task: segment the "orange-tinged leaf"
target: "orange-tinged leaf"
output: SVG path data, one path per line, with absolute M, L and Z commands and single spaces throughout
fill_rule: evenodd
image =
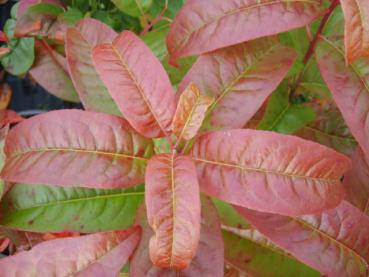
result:
M 139 242 L 141 230 L 141 227 L 135 227 L 128 230 L 87 235 L 79 237 L 57 239 L 40 243 L 30 250 L 19 253 L 13 256 L 0 259 L 0 276 L 10 276 L 29 277 L 30 275 L 37 276 L 96 276 L 113 277 L 117 276 Z
M 140 225 L 143 230 L 140 243 L 132 257 L 130 264 L 130 276 L 133 277 L 193 277 L 197 276 L 212 277 L 224 277 L 224 247 L 218 215 L 216 210 L 210 199 L 203 197 L 201 200 L 201 228 L 199 245 L 196 254 L 191 263 L 186 269 L 179 271 L 168 269 L 160 269 L 154 266 L 150 260 L 148 247 L 150 238 L 154 234 L 147 222 L 145 213 L 145 209 L 140 209 L 137 215 L 136 223 Z
M 246 41 L 283 32 L 306 25 L 321 14 L 323 6 L 321 0 L 244 0 L 240 1 L 230 0 L 231 1 L 217 0 L 208 1 L 202 0 L 189 0 L 177 14 L 171 26 L 167 39 L 167 45 L 171 58 L 172 62 L 181 57 L 200 54 Z
M 346 201 L 342 201 L 340 205 L 333 209 L 325 211 L 321 214 L 315 215 L 308 215 L 295 218 L 271 214 L 262 213 L 238 207 L 237 210 L 256 228 L 276 244 L 294 256 L 301 261 L 309 265 L 327 276 L 358 277 L 364 277 L 368 276 L 369 248 L 369 217 L 365 216 L 361 211 Z
M 200 234 L 200 205 L 199 186 L 197 178 L 195 165 L 189 156 L 178 155 L 174 154 L 161 154 L 153 157 L 149 162 L 146 170 L 145 183 L 145 199 L 147 210 L 148 221 L 155 234 L 150 240 L 150 257 L 153 263 L 160 268 L 169 268 L 179 270 L 186 268 L 191 262 L 196 253 Z
M 97 73 L 94 67 L 92 59 L 92 49 L 96 46 L 103 43 L 111 43 L 117 35 L 115 31 L 108 26 L 97 20 L 89 18 L 86 18 L 78 22 L 76 28 L 70 28 L 67 32 L 65 45 L 67 60 L 72 81 L 80 97 L 85 109 L 94 111 L 120 115 L 120 113 L 117 107 Z
M 11 49 L 6 47 L 0 47 L 0 58 L 4 56 L 5 56 L 11 52 Z
M 296 54 L 294 50 L 279 43 L 276 38 L 266 38 L 218 50 L 201 56 L 186 75 L 179 86 L 179 92 L 183 91 L 191 82 L 195 83 L 199 88 L 201 94 L 213 97 L 215 101 L 209 109 L 209 113 L 211 112 L 210 122 L 213 127 L 228 128 L 243 128 L 244 126 L 258 110 L 266 99 L 276 88 L 283 79 L 296 58 Z
M 4 84 L 0 84 L 0 110 L 3 110 L 7 108 L 10 102 L 12 94 L 12 91 L 10 87 L 7 83 L 2 83 Z
M 112 44 L 103 44 L 96 47 L 93 51 L 93 58 L 96 70 L 125 118 L 138 132 L 147 137 L 153 138 L 167 136 L 170 131 L 171 123 L 175 110 L 175 105 L 174 94 L 168 77 L 163 67 L 160 62 L 151 51 L 136 35 L 129 31 L 124 31 L 114 40 Z
M 197 133 L 205 117 L 206 112 L 209 106 L 213 103 L 214 99 L 208 96 L 201 95 L 199 89 L 195 84 L 191 83 L 183 92 L 180 97 L 175 115 L 173 119 L 172 128 L 173 132 L 177 137 L 179 142 L 181 139 L 188 140 L 193 138 Z
M 331 40 L 322 36 L 315 51 L 317 61 L 322 77 L 327 84 L 342 115 L 352 134 L 361 147 L 368 158 L 369 158 L 369 81 L 369 59 L 361 59 L 347 66 L 345 63 L 344 52 L 342 48 L 342 42 L 339 40 Z
M 352 156 L 352 169 L 345 175 L 343 184 L 344 184 L 346 192 L 346 199 L 355 206 L 361 210 L 365 214 L 369 216 L 369 163 L 362 150 L 358 147 L 356 151 Z
M 271 132 L 250 130 L 243 130 L 211 132 L 200 137 L 195 144 L 192 152 L 193 158 L 196 163 L 201 191 L 205 193 L 230 203 L 256 210 L 288 215 L 298 215 L 319 212 L 337 206 L 344 196 L 343 186 L 341 184 L 340 179 L 350 166 L 350 161 L 347 157 L 324 146 L 292 136 L 283 135 Z
M 17 114 L 15 111 L 11 110 L 0 110 L 0 128 L 1 128 L 9 124 L 19 123 L 20 122 L 24 120 L 24 118 Z
M 0 32 L 0 42 L 7 42 L 9 39 L 5 33 L 1 31 Z
M 9 132 L 5 145 L 6 163 L 1 174 L 3 179 L 19 183 L 76 186 L 99 188 L 113 188 L 133 186 L 143 182 L 143 176 L 147 156 L 150 156 L 153 148 L 152 142 L 140 136 L 121 118 L 105 114 L 76 110 L 59 110 L 33 117 L 20 123 Z
M 33 79 L 38 83 L 45 89 L 50 93 L 64 100 L 75 102 L 79 102 L 79 98 L 77 93 L 74 88 L 73 84 L 69 76 L 66 58 L 62 56 L 45 44 L 37 43 L 36 46 L 36 54 L 37 52 L 36 60 L 32 68 L 29 72 Z
M 340 0 L 344 15 L 345 21 L 345 39 L 346 61 L 349 64 L 361 57 L 369 57 L 369 2 L 366 0 Z

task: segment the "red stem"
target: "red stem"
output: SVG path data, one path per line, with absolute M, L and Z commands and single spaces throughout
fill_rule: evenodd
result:
M 314 52 L 315 47 L 319 37 L 321 34 L 330 16 L 334 10 L 339 4 L 339 0 L 333 0 L 330 6 L 326 12 L 315 35 L 314 38 L 310 44 L 309 48 L 304 58 L 303 63 L 306 64 L 308 64 L 307 63 L 313 54 Z

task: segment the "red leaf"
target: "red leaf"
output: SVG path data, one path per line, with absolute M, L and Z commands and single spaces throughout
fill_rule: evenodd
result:
M 72 82 L 69 76 L 66 58 L 62 56 L 55 51 L 50 48 L 46 43 L 36 43 L 36 54 L 37 52 L 36 60 L 32 68 L 29 72 L 33 79 L 38 83 L 45 89 L 50 93 L 61 99 L 74 102 L 79 102 L 79 97 L 75 90 Z
M 9 39 L 5 33 L 1 31 L 0 32 L 0 42 L 8 42 L 9 40 Z
M 213 98 L 206 96 L 201 95 L 199 89 L 195 84 L 191 83 L 183 92 L 180 97 L 175 115 L 173 119 L 173 123 L 172 128 L 173 132 L 177 137 L 179 142 L 181 139 L 188 140 L 192 139 L 197 133 L 202 124 L 205 117 L 206 112 L 208 108 L 213 102 Z
M 145 183 L 145 199 L 147 210 L 147 215 L 149 224 L 153 229 L 155 234 L 150 241 L 150 256 L 152 261 L 157 267 L 181 270 L 188 266 L 195 255 L 198 244 L 200 232 L 200 210 L 199 185 L 197 180 L 196 169 L 194 164 L 190 157 L 186 156 L 166 154 L 161 154 L 153 157 L 149 162 L 146 170 Z
M 180 272 L 168 269 L 160 269 L 154 266 L 150 260 L 148 247 L 150 238 L 154 233 L 148 225 L 145 213 L 145 209 L 140 209 L 135 222 L 141 226 L 143 230 L 140 243 L 132 257 L 130 264 L 130 277 L 175 277 L 179 276 L 188 277 L 202 276 L 207 277 L 224 277 L 224 248 L 219 219 L 215 208 L 210 199 L 203 197 L 201 203 L 201 229 L 199 245 L 194 259 L 188 267 Z
M 0 47 L 0 58 L 1 58 L 10 53 L 11 51 L 11 49 L 6 47 Z
M 198 86 L 201 93 L 215 98 L 215 102 L 210 109 L 212 111 L 211 120 L 212 125 L 223 128 L 241 128 L 248 122 L 261 106 L 265 100 L 275 89 L 285 76 L 296 58 L 296 54 L 294 50 L 279 43 L 276 38 L 268 38 L 246 43 L 223 49 L 200 56 L 196 62 L 184 78 L 179 87 L 179 91 L 182 91 L 192 82 Z
M 11 110 L 0 110 L 0 128 L 4 127 L 5 125 L 18 123 L 24 120 L 24 118 L 19 115 L 15 112 Z
M 295 218 L 257 212 L 238 207 L 237 210 L 256 228 L 276 244 L 295 256 L 298 259 L 318 270 L 324 275 L 329 276 L 352 276 L 363 277 L 368 276 L 369 248 L 369 217 L 364 216 L 362 212 L 344 200 L 337 208 L 326 211 L 319 215 L 311 215 Z
M 67 60 L 72 81 L 78 93 L 85 108 L 89 110 L 100 112 L 104 112 L 112 114 L 121 115 L 116 105 L 109 94 L 105 86 L 100 79 L 94 67 L 92 59 L 92 49 L 99 44 L 107 43 L 111 43 L 117 35 L 115 31 L 108 26 L 97 20 L 89 18 L 86 18 L 78 22 L 76 28 L 71 28 L 67 30 L 65 45 Z
M 73 186 L 78 185 L 83 187 L 106 188 L 128 187 L 143 182 L 144 167 L 147 161 L 145 157 L 150 155 L 153 147 L 152 142 L 143 138 L 131 129 L 125 121 L 120 118 L 100 113 L 96 113 L 77 110 L 59 110 L 33 117 L 19 124 L 9 132 L 5 146 L 6 164 L 2 172 L 2 178 L 11 182 Z
M 0 259 L 0 276 L 12 276 L 27 277 L 31 274 L 38 276 L 96 276 L 113 277 L 117 276 L 135 248 L 139 241 L 141 231 L 139 227 L 135 227 L 128 230 L 105 233 L 98 233 L 81 237 L 57 239 L 40 243 L 30 250 L 5 258 Z
M 181 57 L 200 54 L 246 41 L 283 32 L 306 25 L 320 15 L 323 7 L 320 0 L 307 1 L 295 0 L 290 1 L 282 0 L 257 0 L 235 1 L 214 0 L 210 1 L 198 0 L 189 0 L 178 13 L 171 25 L 171 29 L 167 38 L 167 44 L 172 62 Z
M 367 160 L 364 154 L 359 147 L 352 156 L 352 162 L 353 166 L 351 170 L 345 175 L 344 180 L 344 184 L 346 192 L 346 199 L 358 208 L 365 214 L 369 216 L 369 165 Z
M 96 69 L 122 113 L 123 115 L 138 132 L 147 137 L 154 138 L 168 135 L 175 110 L 174 94 L 168 77 L 163 67 L 148 47 L 135 35 L 128 31 L 124 31 L 114 40 L 112 44 L 104 44 L 97 47 L 93 50 L 93 58 Z
M 341 176 L 350 168 L 350 161 L 347 157 L 321 145 L 295 137 L 270 132 L 250 130 L 232 130 L 228 131 L 212 132 L 201 136 L 195 144 L 192 152 L 197 168 L 201 190 L 210 195 L 230 203 L 261 211 L 290 215 L 297 215 L 320 212 L 325 209 L 335 207 L 342 200 L 344 193 L 340 180 Z
M 369 57 L 369 2 L 366 0 L 340 0 L 344 14 L 345 20 L 345 38 L 346 60 L 347 64 L 351 63 L 355 60 L 361 57 Z
M 316 57 L 322 77 L 327 84 L 334 97 L 336 103 L 353 135 L 369 159 L 369 122 L 368 118 L 369 108 L 369 92 L 367 68 L 369 65 L 368 59 L 363 59 L 353 64 L 346 66 L 343 52 L 340 41 L 332 41 L 323 37 L 317 45 L 316 53 Z

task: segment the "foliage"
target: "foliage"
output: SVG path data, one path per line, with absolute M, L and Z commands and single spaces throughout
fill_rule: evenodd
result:
M 5 69 L 20 68 L 15 74 L 29 73 L 37 82 L 62 99 L 82 103 L 85 109 L 53 111 L 24 120 L 4 109 L 1 137 L 5 160 L 1 171 L 0 248 L 10 250 L 11 256 L 0 259 L 0 276 L 28 276 L 32 273 L 41 276 L 118 276 L 121 271 L 134 276 L 364 276 L 369 275 L 369 152 L 368 45 L 369 7 L 366 2 L 350 0 L 315 1 L 229 1 L 217 0 L 159 1 L 94 1 L 22 0 L 0 39 L 8 44 L 0 52 Z M 18 48 L 24 39 L 34 42 L 21 50 L 27 52 L 27 60 L 35 53 L 35 61 L 19 64 Z

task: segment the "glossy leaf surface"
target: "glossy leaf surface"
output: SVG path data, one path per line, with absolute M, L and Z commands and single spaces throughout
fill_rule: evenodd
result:
M 346 61 L 348 63 L 350 63 L 361 57 L 369 57 L 369 5 L 368 1 L 362 0 L 340 0 L 344 15 L 345 21 L 345 39 Z
M 186 140 L 190 140 L 196 135 L 198 131 L 201 126 L 206 114 L 208 107 L 213 103 L 213 99 L 208 96 L 201 95 L 199 90 L 195 84 L 191 83 L 185 90 L 181 95 L 178 103 L 176 112 L 173 121 L 172 129 L 174 134 L 176 135 L 179 141 L 182 139 Z
M 139 205 L 144 200 L 144 193 L 138 189 L 116 189 L 112 190 L 92 189 L 73 187 L 70 188 L 40 185 L 17 184 L 5 196 L 0 205 L 0 224 L 7 227 L 25 231 L 40 232 L 76 231 L 84 233 L 119 230 L 129 227 L 133 223 L 135 212 Z
M 79 102 L 79 98 L 77 93 L 74 88 L 73 84 L 69 76 L 67 68 L 67 63 L 66 58 L 62 56 L 45 44 L 38 43 L 36 46 L 36 60 L 32 68 L 29 72 L 32 77 L 38 83 L 45 89 L 50 93 L 61 99 L 73 102 Z
M 106 233 L 100 233 L 72 238 L 65 238 L 48 241 L 37 245 L 29 251 L 25 251 L 10 257 L 0 259 L 0 275 L 5 276 L 11 276 L 28 277 L 32 273 L 38 276 L 99 276 L 114 277 L 118 275 L 123 265 L 127 262 L 129 257 L 134 250 L 140 238 L 141 228 L 137 227 L 125 231 L 121 231 Z
M 136 133 L 120 118 L 100 113 L 96 113 L 77 110 L 59 110 L 33 117 L 19 124 L 9 132 L 5 147 L 5 153 L 7 157 L 7 161 L 1 176 L 6 180 L 19 183 L 44 184 L 70 186 L 78 185 L 83 187 L 102 188 L 114 188 L 132 186 L 143 182 L 144 168 L 147 160 L 145 157 L 150 156 L 152 151 L 152 143 Z
M 369 216 L 369 165 L 367 160 L 362 150 L 359 147 L 352 156 L 352 169 L 345 175 L 344 180 L 344 184 L 346 192 L 346 199 L 355 206 L 361 210 L 365 214 Z
M 368 122 L 369 108 L 369 82 L 368 73 L 369 63 L 367 59 L 362 59 L 348 66 L 345 63 L 344 53 L 341 47 L 340 41 L 333 41 L 323 37 L 316 50 L 316 57 L 322 76 L 327 84 L 334 97 L 336 103 L 340 110 L 345 121 L 350 129 L 352 134 L 358 142 L 367 156 L 369 158 L 369 126 Z
M 177 271 L 166 269 L 159 269 L 153 265 L 149 257 L 149 251 L 148 246 L 150 238 L 153 234 L 153 232 L 147 223 L 144 209 L 140 209 L 138 214 L 136 223 L 142 227 L 143 231 L 140 243 L 130 262 L 130 276 L 135 277 L 190 277 L 194 276 L 215 277 L 223 277 L 224 265 L 224 248 L 218 215 L 214 207 L 209 199 L 202 198 L 201 205 L 201 229 L 199 245 L 195 256 L 190 265 L 185 270 Z
M 318 270 L 323 274 L 329 276 L 367 276 L 368 272 L 369 250 L 369 217 L 365 216 L 362 212 L 344 200 L 339 206 L 334 209 L 326 211 L 319 215 L 309 215 L 296 218 L 282 216 L 262 213 L 241 208 L 237 208 L 240 213 L 256 228 L 275 243 L 293 255 L 300 260 Z
M 212 112 L 210 120 L 212 125 L 216 127 L 231 128 L 242 128 L 247 122 L 256 112 L 267 98 L 284 78 L 295 59 L 296 55 L 294 50 L 282 45 L 274 38 L 267 38 L 254 41 L 219 50 L 199 57 L 198 59 L 180 84 L 179 91 L 182 91 L 192 82 L 198 86 L 201 93 L 208 96 L 214 97 L 215 101 L 210 108 Z
M 115 31 L 108 26 L 95 19 L 87 18 L 78 22 L 76 28 L 69 28 L 66 34 L 66 42 L 65 44 L 67 60 L 72 81 L 78 93 L 85 108 L 89 110 L 106 113 L 120 115 L 120 113 L 116 105 L 112 99 L 108 91 L 96 72 L 92 59 L 92 49 L 100 44 L 107 43 L 111 43 L 117 35 Z
M 114 40 L 112 44 L 104 44 L 97 47 L 93 50 L 93 58 L 96 69 L 119 108 L 123 115 L 137 131 L 147 137 L 160 137 L 168 134 L 175 109 L 174 94 L 169 79 L 160 63 L 147 46 L 135 35 L 128 31 L 124 31 Z
M 149 162 L 146 170 L 145 183 L 145 199 L 147 210 L 148 221 L 155 234 L 150 240 L 150 257 L 152 261 L 157 267 L 164 268 L 169 268 L 179 270 L 186 268 L 190 263 L 196 252 L 198 245 L 200 233 L 200 210 L 199 187 L 195 166 L 190 157 L 180 155 L 162 154 L 154 156 Z
M 282 0 L 264 0 L 260 1 L 256 0 L 229 1 L 217 0 L 210 1 L 200 0 L 189 0 L 178 13 L 172 24 L 167 40 L 167 45 L 173 61 L 180 57 L 185 56 L 201 54 L 210 51 L 261 37 L 275 34 L 306 25 L 320 15 L 322 10 L 322 5 L 320 0 L 307 1 L 294 0 L 290 1 Z
M 350 161 L 347 157 L 321 145 L 292 136 L 282 135 L 270 132 L 250 130 L 231 130 L 227 131 L 211 132 L 200 137 L 195 144 L 192 153 L 196 164 L 202 191 L 227 202 L 256 210 L 291 215 L 307 214 L 321 211 L 338 205 L 344 195 L 340 179 L 350 166 Z

